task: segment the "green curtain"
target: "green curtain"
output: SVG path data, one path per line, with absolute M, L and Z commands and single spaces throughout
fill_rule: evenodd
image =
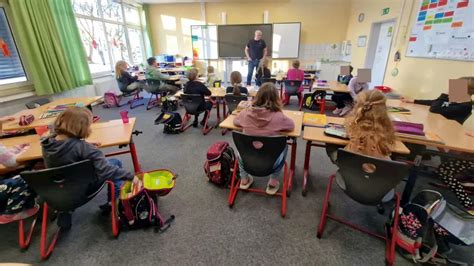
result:
M 9 2 L 13 17 L 17 29 L 19 40 L 24 52 L 23 58 L 29 65 L 35 88 L 37 95 L 43 95 L 52 94 L 68 90 L 82 85 L 91 84 L 92 81 L 86 60 L 85 54 L 72 10 L 72 5 L 70 0 L 10 0 Z
M 150 21 L 150 17 L 149 4 L 145 4 L 144 3 L 143 8 L 145 19 L 144 24 L 142 21 L 142 25 L 143 23 L 145 27 L 145 44 L 147 52 L 147 57 L 153 56 L 155 55 L 153 47 L 154 41 L 151 24 Z

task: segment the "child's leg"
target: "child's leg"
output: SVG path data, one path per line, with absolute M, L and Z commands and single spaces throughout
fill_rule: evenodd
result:
M 115 179 L 110 180 L 114 183 L 115 198 L 117 198 L 119 197 L 120 189 L 121 186 L 124 182 L 124 180 L 120 179 L 122 177 L 118 177 Z M 113 158 L 109 158 L 111 159 L 108 159 L 109 164 L 115 165 L 116 166 L 120 168 L 122 168 L 122 163 L 120 160 Z M 109 203 L 111 200 L 111 191 L 108 190 L 108 196 L 107 198 Z
M 451 160 L 441 164 L 438 169 L 437 173 L 444 183 L 445 183 L 449 186 L 450 190 L 454 192 L 462 205 L 467 209 L 473 207 L 473 203 L 461 184 L 455 177 L 456 175 L 460 173 L 468 170 L 474 168 L 474 162 L 463 160 Z
M 289 93 L 288 95 L 285 91 L 284 96 L 283 104 L 287 105 L 288 103 L 289 105 L 290 99 Z
M 243 166 L 243 162 L 240 156 L 238 156 L 239 171 L 239 175 L 242 183 L 246 184 L 249 180 L 248 178 L 248 174 L 245 170 Z
M 280 155 L 276 161 L 274 165 L 274 172 L 270 175 L 270 179 L 269 184 L 274 183 L 272 184 L 278 183 L 278 178 L 279 178 L 284 167 L 285 162 L 288 150 L 288 146 L 286 146 L 284 150 Z
M 344 101 L 342 97 L 344 96 L 340 93 L 336 93 L 332 96 L 331 100 L 336 103 L 336 107 L 337 109 L 341 109 L 345 107 Z

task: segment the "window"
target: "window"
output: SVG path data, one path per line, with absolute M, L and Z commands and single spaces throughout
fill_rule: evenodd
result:
M 23 65 L 16 46 L 14 38 L 11 31 L 10 25 L 7 19 L 6 12 L 4 8 L 0 6 L 0 86 L 2 85 L 21 82 L 27 81 L 27 79 Z
M 87 59 L 91 73 L 95 74 L 113 71 L 115 62 L 119 60 L 124 60 L 133 65 L 138 65 L 145 61 L 145 54 L 140 12 L 137 7 L 126 4 L 122 4 L 112 0 L 73 0 L 73 6 L 83 45 L 86 52 Z

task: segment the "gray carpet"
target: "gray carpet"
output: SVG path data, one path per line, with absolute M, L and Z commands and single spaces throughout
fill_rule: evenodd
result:
M 307 197 L 302 197 L 301 192 L 305 142 L 299 138 L 297 156 L 296 187 L 288 201 L 287 217 L 283 219 L 280 215 L 280 200 L 252 194 L 239 193 L 233 210 L 227 206 L 228 190 L 218 188 L 207 182 L 203 170 L 206 149 L 217 140 L 232 141 L 231 134 L 222 137 L 220 129 L 214 130 L 207 136 L 203 136 L 199 129 L 192 128 L 179 135 L 166 135 L 162 133 L 162 126 L 154 126 L 153 121 L 159 109 L 147 110 L 142 106 L 130 111 L 130 115 L 139 118 L 135 129 L 142 130 L 144 134 L 134 138 L 143 170 L 168 168 L 179 174 L 175 189 L 158 203 L 163 216 L 176 215 L 176 220 L 169 230 L 161 235 L 149 230 L 122 232 L 117 240 L 111 237 L 109 218 L 100 216 L 98 206 L 105 198 L 105 192 L 74 213 L 72 230 L 61 237 L 52 257 L 43 264 L 60 265 L 150 265 L 155 264 L 178 265 L 201 265 L 246 264 L 269 265 L 273 264 L 324 265 L 383 265 L 385 248 L 384 242 L 340 225 L 333 221 L 329 221 L 322 239 L 316 239 L 316 229 L 320 217 L 322 202 L 329 175 L 336 171 L 322 148 L 312 148 L 309 191 Z M 349 199 L 335 185 L 333 189 L 331 211 L 349 218 L 355 222 L 382 233 L 385 217 L 377 213 L 374 208 L 361 206 Z M 35 231 L 32 244 L 28 251 L 22 253 L 17 247 L 17 224 L 0 225 L 0 262 L 40 263 L 39 254 L 40 227 Z M 93 111 L 101 116 L 102 120 L 119 119 L 119 109 L 105 109 L 96 106 Z M 460 259 L 474 261 L 471 249 L 456 247 L 453 254 Z M 127 169 L 132 169 L 132 163 L 128 154 L 120 157 Z M 398 255 L 396 265 L 407 265 L 412 264 Z M 257 185 L 264 186 L 267 180 L 258 180 Z M 215 122 L 215 110 L 213 110 L 211 122 Z M 56 224 L 50 224 L 50 230 L 54 229 Z

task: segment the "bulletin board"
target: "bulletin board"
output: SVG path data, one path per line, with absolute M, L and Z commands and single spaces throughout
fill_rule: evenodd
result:
M 416 15 L 409 40 L 406 53 L 406 57 L 419 57 L 467 61 L 474 61 L 474 0 L 419 0 L 420 5 L 416 7 Z

